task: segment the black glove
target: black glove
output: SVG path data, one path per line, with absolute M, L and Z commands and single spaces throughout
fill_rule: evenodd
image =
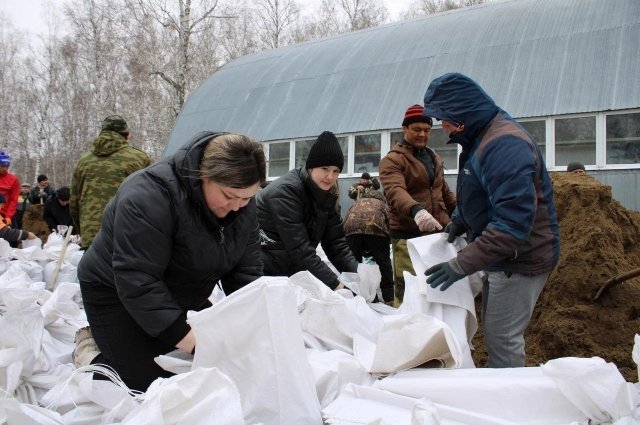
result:
M 462 269 L 455 258 L 447 262 L 442 262 L 431 267 L 425 271 L 425 275 L 428 276 L 427 281 L 433 289 L 441 285 L 440 290 L 443 291 L 447 289 L 454 283 L 467 275 Z
M 454 222 L 449 222 L 444 229 L 444 233 L 448 233 L 448 236 L 447 241 L 452 244 L 456 237 L 462 235 L 466 230 L 464 226 L 462 225 L 455 224 Z

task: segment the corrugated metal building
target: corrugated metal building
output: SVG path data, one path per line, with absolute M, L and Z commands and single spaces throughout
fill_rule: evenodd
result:
M 613 188 L 614 197 L 628 208 L 640 210 L 640 198 L 637 191 L 640 175 L 640 0 L 513 0 L 466 8 L 245 56 L 223 66 L 192 94 L 175 123 L 165 154 L 170 154 L 198 131 L 206 129 L 244 133 L 265 142 L 271 179 L 304 162 L 312 140 L 325 129 L 338 133 L 347 160 L 341 181 L 342 191 L 365 170 L 375 175 L 379 161 L 393 143 L 402 138 L 400 126 L 405 109 L 411 104 L 420 103 L 430 80 L 447 72 L 461 72 L 477 80 L 499 105 L 526 126 L 544 149 L 548 169 L 555 171 L 564 170 L 567 163 L 576 159 L 586 164 L 588 172 Z M 448 180 L 455 185 L 457 146 L 446 145 L 445 137 L 435 125 L 430 143 L 443 157 L 449 169 Z M 351 202 L 345 197 L 341 203 L 344 210 Z

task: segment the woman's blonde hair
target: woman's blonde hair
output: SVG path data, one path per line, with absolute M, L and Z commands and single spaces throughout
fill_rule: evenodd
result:
M 221 185 L 233 188 L 245 188 L 258 183 L 263 185 L 266 179 L 266 161 L 262 144 L 246 136 L 235 134 L 224 134 L 212 138 L 204 149 L 200 163 L 199 172 L 201 178 L 209 179 Z

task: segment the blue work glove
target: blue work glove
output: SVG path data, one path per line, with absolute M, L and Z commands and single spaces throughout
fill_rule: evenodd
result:
M 452 222 L 448 223 L 444 229 L 444 232 L 448 234 L 447 242 L 452 243 L 458 235 L 459 236 L 466 232 L 465 226 L 457 224 L 452 221 Z
M 428 276 L 427 282 L 432 288 L 436 288 L 441 285 L 440 290 L 443 291 L 449 288 L 454 283 L 467 275 L 461 267 L 455 258 L 449 261 L 436 264 L 425 271 L 425 275 Z

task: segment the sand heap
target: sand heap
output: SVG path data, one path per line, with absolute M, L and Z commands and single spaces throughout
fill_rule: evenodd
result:
M 627 381 L 635 382 L 638 378 L 636 366 L 631 357 L 635 334 L 640 332 L 640 277 L 630 280 L 611 288 L 595 302 L 592 298 L 603 283 L 612 277 L 640 267 L 640 213 L 626 209 L 612 197 L 611 188 L 588 175 L 579 175 L 567 173 L 552 173 L 555 200 L 561 232 L 561 253 L 558 265 L 552 273 L 538 302 L 526 336 L 527 365 L 538 365 L 552 359 L 562 357 L 588 357 L 597 356 L 616 364 Z M 472 343 L 478 348 L 474 353 L 474 359 L 479 367 L 486 364 L 486 353 L 482 344 L 482 336 L 480 331 Z

